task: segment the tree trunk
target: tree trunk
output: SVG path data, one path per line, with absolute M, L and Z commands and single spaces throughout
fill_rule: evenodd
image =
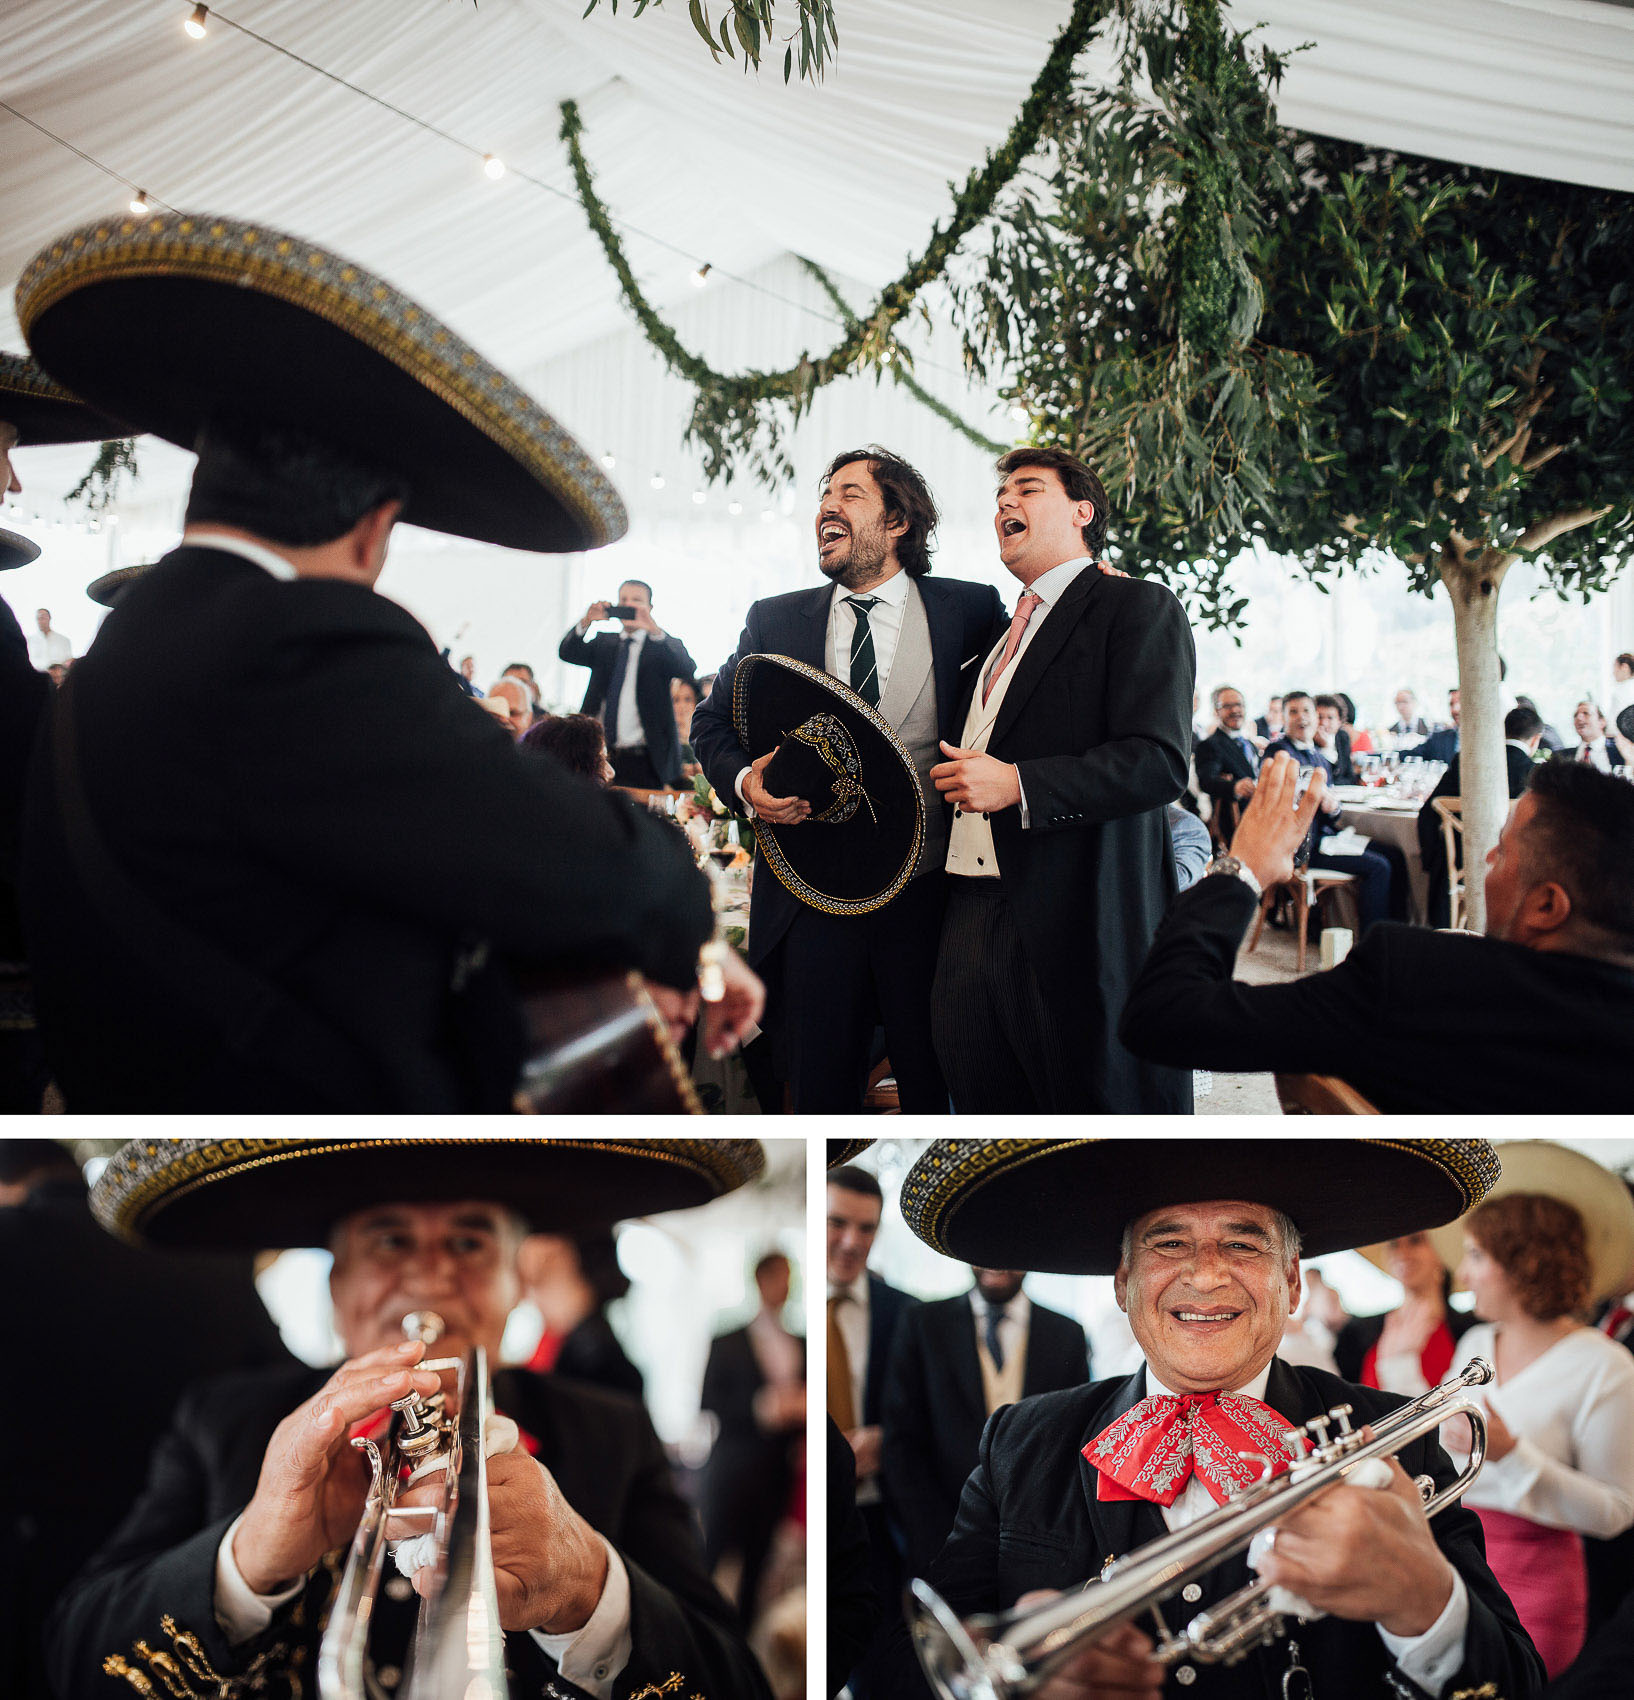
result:
M 1460 788 L 1462 803 L 1466 926 L 1473 932 L 1485 931 L 1484 879 L 1486 855 L 1496 844 L 1508 810 L 1507 774 L 1502 727 L 1505 711 L 1500 685 L 1496 636 L 1499 589 L 1514 556 L 1494 551 L 1459 551 L 1455 544 L 1444 548 L 1436 565 L 1453 607 L 1460 694 Z

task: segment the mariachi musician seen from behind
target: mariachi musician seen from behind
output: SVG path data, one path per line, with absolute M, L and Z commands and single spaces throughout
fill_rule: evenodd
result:
M 71 369 L 114 415 L 198 453 L 180 545 L 123 593 L 63 691 L 32 766 L 20 888 L 47 1053 L 70 1110 L 82 1112 L 465 1112 L 509 1109 L 526 1044 L 507 965 L 592 977 L 639 971 L 674 1026 L 696 1009 L 695 968 L 713 924 L 707 886 L 675 831 L 547 762 L 533 762 L 463 691 L 420 622 L 376 590 L 396 522 L 541 554 L 594 548 L 623 534 L 625 509 L 597 466 L 542 408 L 426 311 L 377 277 L 310 242 L 225 218 L 158 213 L 143 220 L 102 220 L 47 247 L 23 271 L 17 311 L 34 353 L 53 378 Z M 707 1042 L 721 1048 L 759 1011 L 759 985 L 730 951 Z
M 514 1253 L 528 1228 L 608 1227 L 612 1217 L 694 1206 L 744 1183 L 764 1164 L 756 1141 L 443 1140 L 417 1137 L 356 1145 L 315 1139 L 137 1141 L 124 1148 L 98 1182 L 92 1203 L 105 1226 L 144 1243 L 199 1246 L 330 1245 L 334 1319 L 347 1359 L 333 1372 L 301 1366 L 226 1374 L 192 1384 L 155 1452 L 145 1487 L 120 1527 L 65 1596 L 46 1637 L 59 1700 L 202 1700 L 205 1695 L 310 1696 L 343 1565 L 362 1514 L 369 1474 L 354 1438 L 385 1444 L 393 1400 L 458 1392 L 451 1375 L 422 1367 L 480 1345 L 496 1364 L 505 1320 L 520 1296 Z M 628 1700 L 656 1695 L 768 1700 L 765 1682 L 704 1566 L 693 1515 L 674 1489 L 660 1444 L 638 1400 L 513 1368 L 494 1376 L 494 1406 L 486 1458 L 492 1561 L 509 1683 L 488 1688 L 491 1700 Z M 373 1675 L 387 1700 L 399 1686 L 418 1608 L 412 1591 L 391 1575 L 370 1613 Z M 433 1349 L 405 1340 L 404 1317 L 432 1311 L 444 1325 Z M 400 1554 L 423 1592 L 428 1575 Z
M 1485 1141 L 1276 1140 L 1187 1143 L 1182 1161 L 1170 1141 L 947 1140 L 927 1151 L 903 1185 L 903 1212 L 914 1231 L 944 1255 L 1072 1273 L 1110 1274 L 1146 1362 L 1130 1376 L 1025 1400 L 990 1419 L 951 1534 L 927 1580 L 961 1619 L 1083 1587 L 1109 1563 L 1191 1523 L 1261 1476 L 1262 1458 L 1289 1467 L 1281 1436 L 1343 1404 L 1359 1429 L 1405 1402 L 1281 1360 L 1276 1349 L 1300 1293 L 1300 1258 L 1436 1225 L 1480 1200 L 1499 1170 Z M 1412 1478 L 1426 1473 L 1445 1488 L 1457 1474 L 1433 1437 L 1404 1444 L 1384 1486 L 1335 1485 L 1281 1518 L 1260 1575 L 1310 1603 L 1310 1620 L 1286 1619 L 1287 1633 L 1234 1664 L 1152 1661 L 1151 1619 L 1124 1623 L 1077 1651 L 1036 1689 L 1039 1700 L 1160 1691 L 1194 1700 L 1313 1696 L 1323 1700 L 1455 1700 L 1480 1695 L 1522 1700 L 1542 1690 L 1542 1664 L 1486 1564 L 1476 1517 L 1455 1503 L 1428 1520 Z M 1171 1633 L 1252 1580 L 1242 1554 L 1196 1573 L 1163 1607 Z M 904 1629 L 881 1651 L 893 1700 L 926 1692 Z

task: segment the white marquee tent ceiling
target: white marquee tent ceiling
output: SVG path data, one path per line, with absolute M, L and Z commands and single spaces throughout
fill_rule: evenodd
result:
M 1002 138 L 1070 9 L 1070 0 L 836 0 L 840 51 L 824 85 L 783 84 L 779 62 L 758 79 L 708 59 L 680 0 L 635 16 L 558 0 L 230 0 L 225 15 L 518 169 L 490 183 L 474 157 L 215 20 L 202 43 L 182 33 L 188 0 L 8 0 L 0 10 L 0 98 L 172 206 L 233 214 L 294 230 L 379 270 L 538 391 L 595 452 L 613 448 L 636 524 L 717 520 L 688 506 L 695 475 L 678 449 L 687 396 L 639 339 L 574 198 L 557 128 L 560 100 L 580 101 L 587 152 L 608 206 L 632 228 L 628 251 L 653 300 L 718 364 L 782 365 L 838 336 L 821 297 L 787 257 L 804 253 L 838 273 L 859 305 L 920 249 L 958 181 Z M 1233 8 L 1238 23 L 1265 22 L 1273 46 L 1316 45 L 1294 57 L 1281 93 L 1281 116 L 1295 126 L 1552 178 L 1634 190 L 1634 9 L 1592 0 L 1257 0 Z M 124 208 L 129 190 L 0 109 L 0 279 L 12 280 L 35 249 L 71 224 Z M 985 500 L 985 458 L 900 393 L 859 379 L 822 397 L 795 455 L 804 481 L 838 437 L 880 437 L 929 456 L 936 484 Z M 919 336 L 921 381 L 994 436 L 1009 432 L 991 397 L 966 388 L 951 340 Z M 24 466 L 35 500 L 58 498 L 85 466 L 84 450 L 38 450 Z M 189 457 L 148 447 L 140 496 L 173 516 Z M 8 288 L 0 288 L 0 348 L 22 348 Z M 699 295 L 689 277 L 698 258 L 713 262 L 711 287 Z M 746 491 L 742 525 L 759 520 L 764 497 Z M 649 461 L 671 471 L 665 492 L 648 489 Z

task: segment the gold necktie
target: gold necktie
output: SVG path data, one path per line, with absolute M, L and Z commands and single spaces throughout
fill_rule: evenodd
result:
M 841 1431 L 848 1434 L 858 1426 L 853 1395 L 850 1359 L 838 1321 L 838 1307 L 846 1301 L 845 1296 L 834 1296 L 827 1300 L 827 1411 Z

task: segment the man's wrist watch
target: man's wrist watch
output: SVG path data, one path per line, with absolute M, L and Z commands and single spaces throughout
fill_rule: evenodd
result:
M 1237 858 L 1227 854 L 1212 859 L 1203 870 L 1203 877 L 1218 874 L 1237 878 L 1247 885 L 1257 899 L 1263 895 L 1263 888 L 1252 870 Z

